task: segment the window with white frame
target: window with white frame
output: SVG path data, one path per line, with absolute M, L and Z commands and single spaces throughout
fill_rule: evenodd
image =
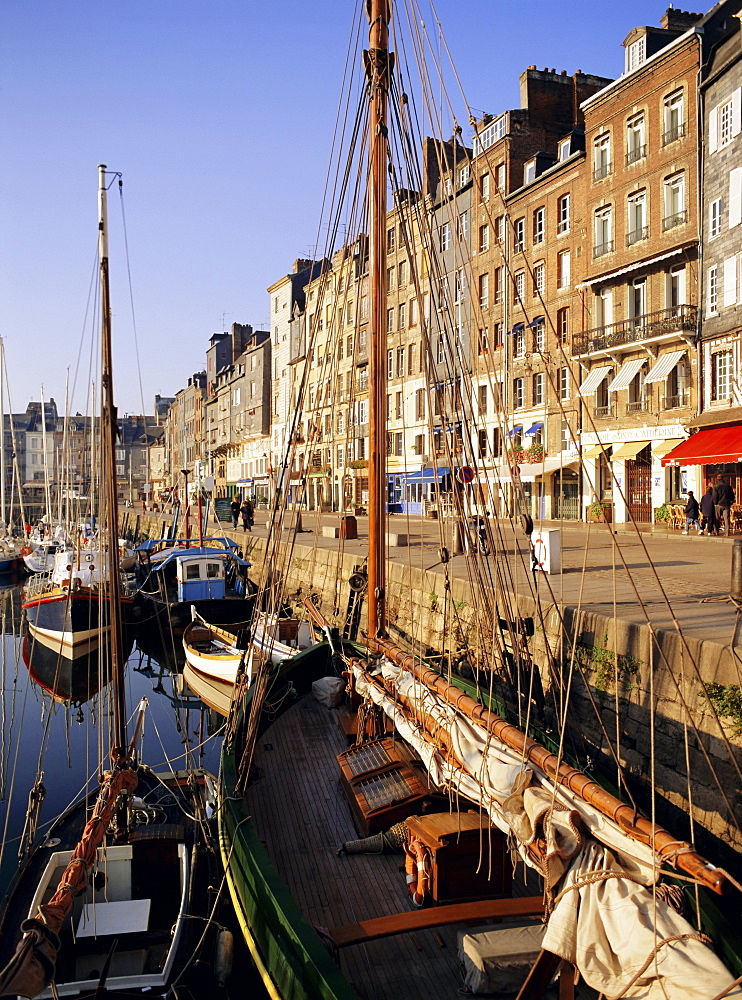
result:
M 566 138 L 559 143 L 559 160 L 562 161 L 567 159 L 571 154 L 571 138 Z
M 646 191 L 640 191 L 629 196 L 627 204 L 627 245 L 632 245 L 648 237 Z
M 664 126 L 663 139 L 663 145 L 667 145 L 683 137 L 685 133 L 684 110 L 684 94 L 682 88 L 665 97 L 663 111 L 663 122 Z
M 570 398 L 570 375 L 569 368 L 565 366 L 559 368 L 557 372 L 557 390 L 559 398 L 562 402 Z
M 629 164 L 636 162 L 646 156 L 645 116 L 642 111 L 628 119 L 626 127 L 626 163 Z
M 665 179 L 663 187 L 664 191 L 664 205 L 663 232 L 682 224 L 687 221 L 687 213 L 685 207 L 685 172 L 681 171 Z
M 495 172 L 496 186 L 498 190 L 503 191 L 505 190 L 506 173 L 505 163 L 502 163 L 497 165 Z
M 459 169 L 458 181 L 459 187 L 462 187 L 468 183 L 470 176 L 470 167 L 468 164 Z
M 711 109 L 709 116 L 708 131 L 708 151 L 713 153 L 729 144 L 742 130 L 742 88 L 736 88 L 731 95 L 721 103 Z
M 569 331 L 569 307 L 558 309 L 557 314 L 556 331 L 560 344 L 566 345 L 568 341 Z
M 394 251 L 396 246 L 396 231 L 394 227 L 392 227 L 387 230 L 387 252 L 389 253 Z
M 479 275 L 478 281 L 479 287 L 479 304 L 481 308 L 488 308 L 489 304 L 489 273 L 484 273 Z
M 545 345 L 545 323 L 543 319 L 539 319 L 533 326 L 533 342 L 534 352 L 538 353 L 543 352 Z
M 597 181 L 607 176 L 611 173 L 611 140 L 610 133 L 606 132 L 596 138 L 593 144 L 593 179 Z
M 479 252 L 485 252 L 489 250 L 490 238 L 490 228 L 488 224 L 485 224 L 479 227 Z
M 686 270 L 684 265 L 677 265 L 669 270 L 666 275 L 666 307 L 676 312 L 680 306 L 685 305 L 686 295 Z
M 612 206 L 608 205 L 600 208 L 595 211 L 594 218 L 594 243 L 593 256 L 598 257 L 613 251 L 614 247 L 613 241 L 612 222 Z
M 440 249 L 442 252 L 450 249 L 451 243 L 450 223 L 443 223 L 440 228 Z
M 642 277 L 634 280 L 628 287 L 629 295 L 629 315 L 633 320 L 638 321 L 646 315 L 646 278 Z
M 483 416 L 487 415 L 488 403 L 488 386 L 485 384 L 479 386 L 478 391 L 478 415 Z
M 485 202 L 489 200 L 490 194 L 490 174 L 487 172 L 481 175 L 480 184 L 481 200 Z
M 394 315 L 395 311 L 392 307 L 387 310 L 387 332 L 390 333 L 394 331 Z
M 525 296 L 525 271 L 522 270 L 515 273 L 514 278 L 514 288 L 516 299 L 516 301 L 522 303 Z
M 457 240 L 465 242 L 468 240 L 469 230 L 469 216 L 468 212 L 464 211 L 456 218 L 456 230 Z
M 479 328 L 478 335 L 478 354 L 483 355 L 489 352 L 489 327 Z
M 523 357 L 525 353 L 525 333 L 523 324 L 521 324 L 513 330 L 513 357 L 518 358 Z
M 498 243 L 502 244 L 505 239 L 505 216 L 497 216 L 495 219 L 495 237 Z
M 397 284 L 399 288 L 405 287 L 407 283 L 407 275 L 408 271 L 407 266 L 407 261 L 405 259 L 399 263 L 398 267 Z
M 707 272 L 707 285 L 706 308 L 707 315 L 712 316 L 718 314 L 718 272 L 717 265 L 712 265 Z
M 532 378 L 532 405 L 536 406 L 544 403 L 545 394 L 544 396 L 545 377 L 544 373 L 535 373 Z
M 525 248 L 525 218 L 519 218 L 513 222 L 513 252 L 522 252 Z
M 536 244 L 541 243 L 545 237 L 545 210 L 542 206 L 533 211 L 533 243 Z
M 528 162 L 524 165 L 524 184 L 528 184 L 535 180 L 536 174 L 536 163 L 535 159 Z
M 387 378 L 391 380 L 394 376 L 394 350 L 387 350 Z
M 543 296 L 545 291 L 545 266 L 544 262 L 539 262 L 534 265 L 533 272 L 533 292 L 534 296 Z
M 437 341 L 436 358 L 436 363 L 441 364 L 445 359 L 445 335 L 442 333 L 438 335 Z
M 398 308 L 398 329 L 402 330 L 406 329 L 407 323 L 407 307 L 406 303 L 401 303 Z
M 570 194 L 565 194 L 558 199 L 557 206 L 557 232 L 560 234 L 567 232 L 570 228 Z
M 570 285 L 571 281 L 571 254 L 568 249 L 559 253 L 557 259 L 557 288 L 564 288 Z
M 713 353 L 711 357 L 711 400 L 715 402 L 726 402 L 732 397 L 733 377 L 733 352 L 729 350 L 721 350 Z
M 494 268 L 494 292 L 493 297 L 494 303 L 501 303 L 503 298 L 505 283 L 505 271 L 504 266 Z
M 710 202 L 709 207 L 709 222 L 708 237 L 710 240 L 716 238 L 721 234 L 722 218 L 722 210 L 723 202 L 721 198 L 717 198 Z
M 646 60 L 646 36 L 643 36 L 638 39 L 626 47 L 625 54 L 625 68 L 626 72 L 630 72 L 642 65 Z
M 525 392 L 524 379 L 521 377 L 513 379 L 513 403 L 514 409 L 520 409 L 525 407 Z

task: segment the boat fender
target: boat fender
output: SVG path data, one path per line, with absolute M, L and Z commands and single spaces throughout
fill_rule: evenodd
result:
M 20 548 L 20 555 L 24 557 L 31 554 L 32 550 L 30 546 L 25 545 Z
M 532 535 L 533 529 L 533 521 L 531 516 L 524 512 L 521 516 L 521 521 L 524 533 L 528 536 Z
M 440 563 L 445 564 L 449 562 L 450 556 L 449 550 L 445 546 L 438 549 L 439 555 Z
M 232 971 L 234 954 L 234 940 L 233 935 L 227 928 L 222 928 L 217 936 L 216 945 L 216 952 L 214 966 L 215 977 L 219 986 L 223 988 Z

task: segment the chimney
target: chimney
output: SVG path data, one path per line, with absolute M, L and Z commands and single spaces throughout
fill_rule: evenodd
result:
M 666 11 L 662 18 L 660 23 L 662 28 L 666 30 L 686 31 L 702 19 L 703 14 L 687 12 L 670 7 Z

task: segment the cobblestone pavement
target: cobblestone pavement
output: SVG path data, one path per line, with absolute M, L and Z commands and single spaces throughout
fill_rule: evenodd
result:
M 621 525 L 545 522 L 537 528 L 560 528 L 563 572 L 548 576 L 538 573 L 542 599 L 610 614 L 641 624 L 647 620 L 638 603 L 638 594 L 652 623 L 659 628 L 673 628 L 673 615 L 689 635 L 727 645 L 733 640 L 737 610 L 729 599 L 734 538 L 709 538 L 692 534 L 686 536 L 663 527 L 637 533 L 632 526 Z M 439 566 L 439 548 L 444 545 L 455 554 L 452 522 L 414 519 L 395 514 L 388 519 L 388 533 L 407 535 L 408 545 L 390 547 L 390 558 L 422 570 Z M 340 514 L 303 513 L 299 545 L 335 549 L 339 544 L 362 559 L 367 547 L 368 518 L 357 517 L 358 539 L 341 541 L 324 535 L 322 528 L 340 525 Z M 529 589 L 530 566 L 528 541 L 520 528 L 503 521 L 497 548 L 506 554 L 519 591 Z M 267 537 L 266 512 L 258 510 L 252 535 L 221 524 L 218 530 L 240 542 Z M 451 554 L 450 569 L 455 576 L 467 573 L 465 555 Z M 476 557 L 492 564 L 494 555 Z M 661 591 L 667 596 L 671 610 L 667 606 Z

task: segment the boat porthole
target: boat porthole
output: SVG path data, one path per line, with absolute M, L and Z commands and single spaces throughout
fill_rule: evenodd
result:
M 367 587 L 367 580 L 364 574 L 360 573 L 355 573 L 350 576 L 348 583 L 349 582 L 350 589 L 356 592 L 361 592 Z

